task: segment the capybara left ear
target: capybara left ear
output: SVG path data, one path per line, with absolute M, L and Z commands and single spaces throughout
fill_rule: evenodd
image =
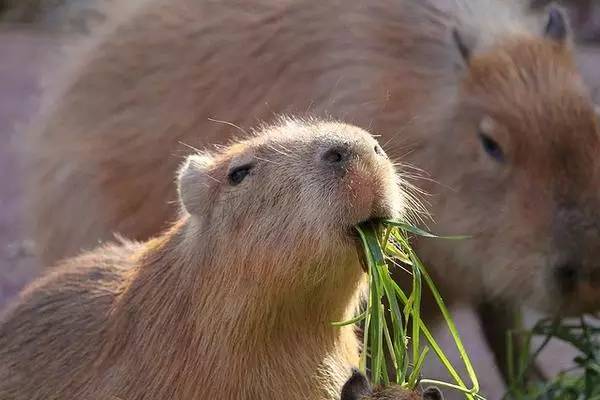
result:
M 213 156 L 209 153 L 199 153 L 188 157 L 179 170 L 178 179 L 178 191 L 181 204 L 190 215 L 200 215 L 202 212 L 202 207 L 206 207 L 207 203 L 206 195 L 209 191 L 210 185 L 214 183 L 214 179 L 210 177 L 210 170 L 214 163 Z
M 351 377 L 347 380 L 342 389 L 341 394 L 341 400 L 359 400 L 364 397 L 369 396 L 372 392 L 371 386 L 367 378 L 359 371 L 353 368 Z
M 444 398 L 442 392 L 436 387 L 429 387 L 423 391 L 423 400 L 443 400 Z

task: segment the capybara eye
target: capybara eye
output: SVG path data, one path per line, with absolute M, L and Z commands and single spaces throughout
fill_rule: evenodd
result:
M 228 176 L 229 181 L 232 186 L 238 185 L 240 183 L 244 180 L 249 173 L 250 171 L 253 167 L 253 165 L 244 165 L 235 168 L 231 170 Z
M 479 137 L 483 148 L 486 153 L 497 161 L 502 162 L 504 161 L 504 153 L 502 149 L 499 144 L 486 134 L 479 133 Z

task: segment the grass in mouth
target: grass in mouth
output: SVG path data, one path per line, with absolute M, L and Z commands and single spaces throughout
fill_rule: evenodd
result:
M 508 336 L 509 390 L 505 398 L 517 400 L 543 400 L 550 399 L 573 400 L 600 400 L 600 321 L 596 318 L 582 318 L 578 320 L 567 320 L 545 319 L 540 321 L 530 330 L 511 332 Z M 527 379 L 540 353 L 548 344 L 551 339 L 557 339 L 574 347 L 579 353 L 574 360 L 572 368 L 559 374 L 548 382 L 531 381 Z M 542 338 L 541 344 L 534 346 L 533 341 L 535 337 Z M 515 352 L 517 339 L 523 345 Z
M 360 369 L 366 374 L 367 363 L 370 367 L 370 375 L 374 384 L 389 384 L 392 380 L 388 373 L 390 366 L 394 373 L 394 382 L 408 389 L 413 389 L 420 383 L 448 387 L 463 392 L 466 399 L 484 399 L 479 393 L 479 384 L 472 364 L 459 336 L 455 325 L 437 289 L 422 263 L 409 245 L 408 234 L 437 238 L 436 236 L 401 222 L 388 220 L 376 223 L 370 222 L 357 227 L 362 244 L 369 277 L 369 294 L 366 311 L 352 320 L 334 324 L 339 326 L 351 324 L 364 320 L 364 343 Z M 453 338 L 470 380 L 470 388 L 466 384 L 436 341 L 421 317 L 420 310 L 421 298 L 424 286 L 428 288 L 435 300 Z M 432 349 L 447 370 L 454 381 L 453 383 L 434 380 L 421 379 L 421 370 L 426 357 Z M 403 268 L 412 281 L 412 286 L 410 292 L 403 290 L 391 277 L 390 268 Z M 426 345 L 421 342 L 421 336 L 425 339 Z M 386 352 L 390 355 L 386 359 Z

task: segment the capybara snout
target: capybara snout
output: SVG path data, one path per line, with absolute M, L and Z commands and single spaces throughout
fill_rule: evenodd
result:
M 597 201 L 583 206 L 570 204 L 558 207 L 553 228 L 554 254 L 549 261 L 549 286 L 558 292 L 561 299 L 559 306 L 562 313 L 567 314 L 597 311 L 600 307 L 600 216 L 597 211 L 584 212 L 585 208 L 589 208 L 600 202 L 599 198 Z

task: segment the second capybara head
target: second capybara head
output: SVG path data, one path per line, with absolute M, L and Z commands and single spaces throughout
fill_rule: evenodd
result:
M 500 12 L 492 17 L 496 28 L 506 25 L 510 30 L 486 36 L 476 34 L 467 23 L 452 32 L 460 79 L 454 104 L 448 114 L 439 116 L 441 123 L 446 125 L 447 135 L 432 138 L 428 144 L 439 159 L 428 162 L 438 183 L 433 192 L 448 192 L 440 203 L 434 196 L 434 217 L 441 231 L 471 235 L 470 239 L 457 243 L 427 243 L 433 250 L 426 254 L 431 263 L 465 271 L 460 275 L 460 285 L 480 286 L 480 293 L 491 299 L 498 295 L 532 305 L 541 310 L 569 314 L 597 309 L 600 305 L 600 177 L 600 131 L 594 106 L 577 71 L 571 48 L 567 23 L 559 9 L 551 8 L 541 17 L 533 15 L 526 26 L 511 26 L 510 13 Z

